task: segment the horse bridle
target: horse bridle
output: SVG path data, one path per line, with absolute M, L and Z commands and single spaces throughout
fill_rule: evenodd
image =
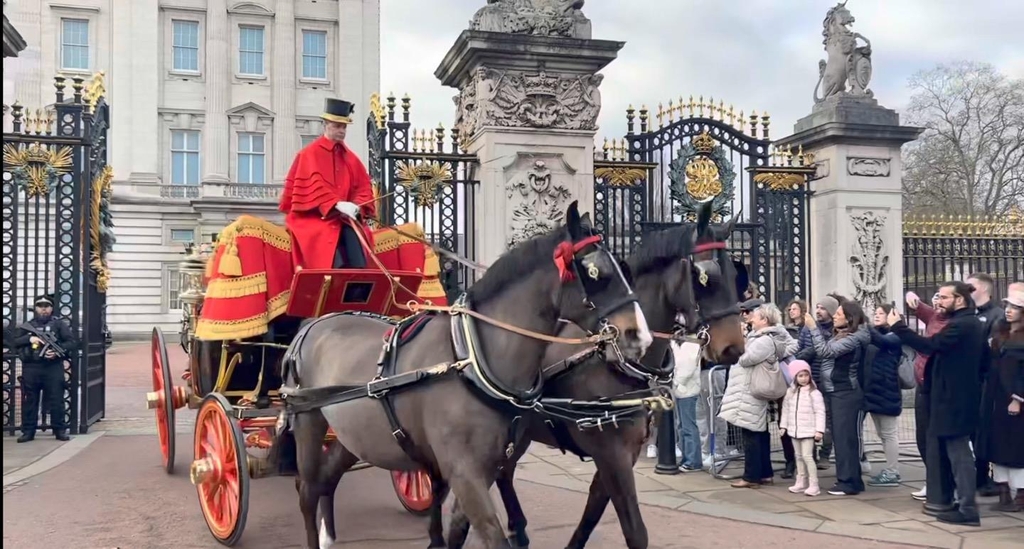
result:
M 600 234 L 593 234 L 574 243 L 567 240 L 559 244 L 554 251 L 553 257 L 562 283 L 575 282 L 584 297 L 584 306 L 588 309 L 596 312 L 599 322 L 599 334 L 605 336 L 599 346 L 610 345 L 620 360 L 625 360 L 617 341 L 620 330 L 608 320 L 608 316 L 621 308 L 638 302 L 638 298 L 627 280 L 618 263 L 608 250 L 599 245 L 604 239 Z M 601 305 L 595 304 L 591 294 L 598 290 L 594 285 L 601 275 L 596 262 L 586 260 L 595 254 L 605 254 L 623 285 L 629 291 L 625 294 Z M 586 254 L 582 259 L 576 256 L 581 250 L 592 244 L 597 245 L 597 250 Z
M 710 324 L 716 320 L 739 314 L 739 305 L 735 304 L 706 314 L 701 311 L 699 303 L 695 300 L 693 313 L 697 315 L 696 329 L 691 332 L 685 324 L 678 324 L 672 334 L 668 335 L 673 341 L 694 343 L 703 348 L 710 344 L 711 340 Z M 695 245 L 688 258 L 693 267 L 698 273 L 696 279 L 692 281 L 696 295 L 697 285 L 706 286 L 710 269 L 722 272 L 721 254 L 728 248 L 724 241 L 713 241 Z M 671 362 L 665 361 L 659 367 L 651 368 L 624 359 L 617 360 L 617 368 L 624 374 L 631 378 L 663 383 L 670 380 L 674 369 Z M 696 260 L 695 256 L 709 251 L 717 251 L 712 258 Z
M 697 289 L 696 284 L 706 287 L 708 280 L 708 272 L 713 269 L 722 274 L 722 265 L 721 256 L 727 248 L 727 244 L 723 241 L 713 241 L 696 245 L 689 256 L 691 262 L 698 273 L 694 285 L 695 295 Z M 697 328 L 693 334 L 704 340 L 703 347 L 710 343 L 710 323 L 730 316 L 739 315 L 740 311 L 738 303 L 733 303 L 726 307 L 706 313 L 701 310 L 699 302 L 695 299 L 695 313 L 698 317 Z M 713 258 L 697 260 L 694 256 L 714 250 L 718 251 Z

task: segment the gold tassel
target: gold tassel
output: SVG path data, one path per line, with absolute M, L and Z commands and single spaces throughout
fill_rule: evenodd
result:
M 435 277 L 439 275 L 440 271 L 440 265 L 438 256 L 431 248 L 425 248 L 425 260 L 423 272 L 426 277 Z
M 229 234 L 226 242 L 224 243 L 226 247 L 222 255 L 219 263 L 218 272 L 223 275 L 228 276 L 241 276 L 242 272 L 236 240 L 237 236 L 237 228 L 233 228 L 234 230 Z

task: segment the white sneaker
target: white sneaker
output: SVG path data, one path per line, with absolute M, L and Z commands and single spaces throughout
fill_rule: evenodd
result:
M 657 458 L 657 448 L 655 444 L 649 444 L 647 450 L 647 458 L 648 458 L 652 459 Z
M 927 491 L 925 486 L 919 490 L 912 493 L 911 496 L 916 500 L 922 501 L 926 500 Z

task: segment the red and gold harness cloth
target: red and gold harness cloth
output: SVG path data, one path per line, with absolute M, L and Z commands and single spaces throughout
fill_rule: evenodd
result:
M 270 322 L 288 310 L 294 271 L 291 234 L 284 228 L 257 217 L 244 215 L 223 230 L 213 255 L 207 263 L 205 276 L 206 294 L 196 328 L 196 338 L 204 340 L 229 340 L 250 338 L 267 333 Z M 390 227 L 374 231 L 375 254 L 385 270 L 421 272 L 425 275 L 417 291 L 419 299 L 438 305 L 446 305 L 447 301 L 439 279 L 440 263 L 434 251 L 411 238 L 400 235 Z M 425 232 L 418 224 L 410 223 L 397 227 L 402 231 L 422 238 Z M 371 260 L 368 269 L 377 270 L 377 264 Z

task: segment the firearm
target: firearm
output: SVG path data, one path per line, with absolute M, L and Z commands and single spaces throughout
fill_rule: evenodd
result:
M 64 360 L 69 358 L 66 350 L 57 341 L 54 333 L 40 330 L 29 323 L 24 323 L 19 327 L 43 341 L 43 344 L 36 343 L 32 343 L 32 347 L 33 353 L 44 359 L 47 351 L 52 351 L 56 355 L 53 359 L 60 360 Z

